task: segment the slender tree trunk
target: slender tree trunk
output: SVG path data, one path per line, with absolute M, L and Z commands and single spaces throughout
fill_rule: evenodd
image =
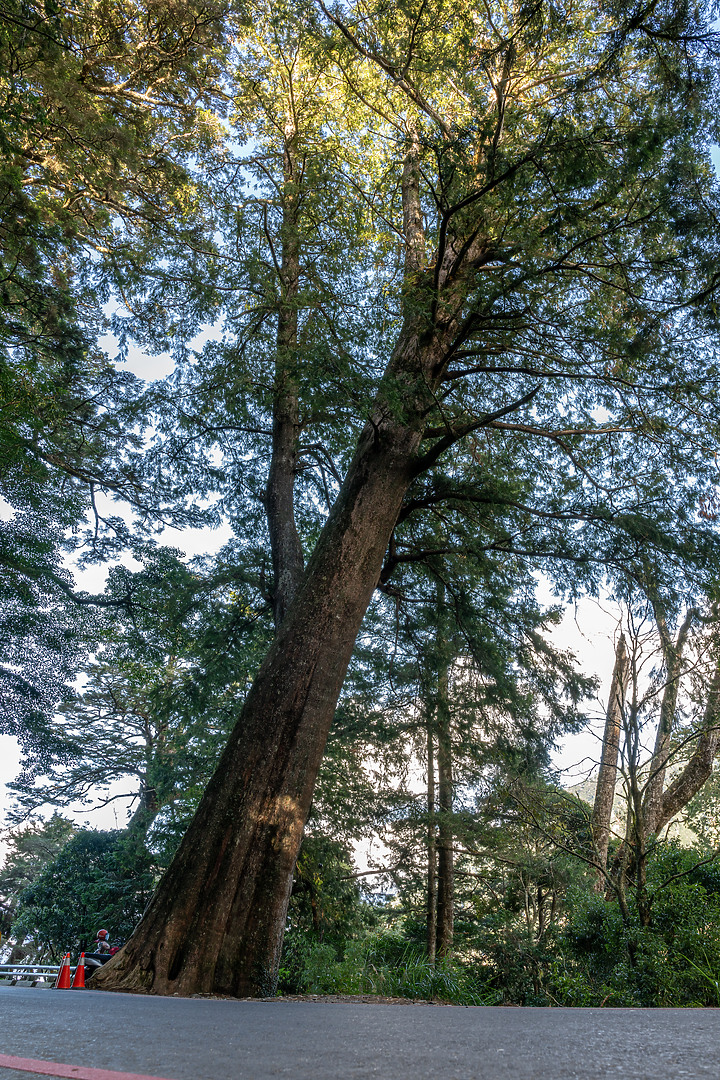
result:
M 447 637 L 444 630 L 444 593 L 438 586 L 438 629 L 437 633 L 438 679 L 437 689 L 438 775 L 438 807 L 439 811 L 438 832 L 437 919 L 436 955 L 441 958 L 446 956 L 452 945 L 454 928 L 454 908 L 453 793 L 451 722 L 449 699 L 449 662 Z
M 701 730 L 697 739 L 696 747 L 685 767 L 663 793 L 662 801 L 655 828 L 656 832 L 665 827 L 688 803 L 700 790 L 712 773 L 713 764 L 720 748 L 720 662 L 716 667 L 709 689 Z
M 298 312 L 297 308 L 300 274 L 299 197 L 295 149 L 296 127 L 291 115 L 286 125 L 283 158 L 284 184 L 281 235 L 280 295 L 278 312 L 273 403 L 272 449 L 265 503 L 269 532 L 273 566 L 272 604 L 276 629 L 281 624 L 298 588 L 304 569 L 304 556 L 295 518 L 294 491 L 299 449 L 298 359 L 297 352 L 298 328 Z
M 427 727 L 427 813 L 428 817 L 427 834 L 427 904 L 426 927 L 427 956 L 431 964 L 435 963 L 437 923 L 437 864 L 436 841 L 435 768 L 433 711 L 428 702 L 426 707 Z
M 676 641 L 672 641 L 661 605 L 656 600 L 653 605 L 656 619 L 662 642 L 666 669 L 666 681 L 662 697 L 659 721 L 649 775 L 643 799 L 643 825 L 645 839 L 658 831 L 672 734 L 674 728 L 678 695 L 683 666 L 684 653 L 689 631 L 696 614 L 695 608 L 689 611 L 678 633 Z
M 630 670 L 624 635 L 621 634 L 617 644 L 615 665 L 612 678 L 602 746 L 602 754 L 596 790 L 592 819 L 592 831 L 598 868 L 595 890 L 601 892 L 606 880 L 603 872 L 606 871 L 612 813 L 614 800 L 623 712 Z

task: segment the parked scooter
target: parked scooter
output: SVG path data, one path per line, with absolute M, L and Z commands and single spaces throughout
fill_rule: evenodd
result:
M 112 946 L 109 952 L 101 953 L 85 953 L 84 959 L 85 961 L 85 978 L 86 984 L 93 974 L 118 952 L 121 946 Z
M 85 978 L 86 984 L 95 972 L 110 958 L 110 954 L 86 953 L 84 957 L 85 967 Z

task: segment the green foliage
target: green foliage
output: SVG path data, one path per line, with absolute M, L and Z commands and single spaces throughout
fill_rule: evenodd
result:
M 547 990 L 547 972 L 556 955 L 554 945 L 555 935 L 552 931 L 538 939 L 527 932 L 527 927 L 505 918 L 486 919 L 482 928 L 472 936 L 473 952 L 479 958 L 471 962 L 470 968 L 474 978 L 483 991 L 487 1004 L 514 1004 L 526 1006 L 544 1006 L 551 1003 Z
M 360 903 L 360 892 L 351 854 L 348 848 L 340 842 L 318 834 L 305 834 L 296 866 L 288 918 L 291 930 L 311 930 L 321 942 L 326 936 L 337 939 L 351 935 L 357 926 Z
M 410 944 L 402 932 L 379 929 L 347 941 L 340 952 L 331 946 L 308 940 L 295 948 L 293 980 L 281 979 L 280 990 L 287 993 L 356 994 L 444 1001 L 459 1004 L 486 1004 L 488 996 L 479 991 L 471 970 L 450 958 L 432 965 L 418 948 Z
M 85 554 L 103 558 L 127 546 L 128 522 L 97 507 L 100 494 L 123 498 L 146 524 L 162 502 L 173 502 L 179 518 L 198 520 L 198 511 L 182 508 L 169 478 L 151 468 L 148 481 L 142 452 L 143 405 L 139 380 L 117 368 L 97 346 L 97 337 L 109 325 L 105 308 L 117 269 L 128 257 L 149 230 L 155 243 L 178 227 L 188 240 L 201 232 L 198 215 L 184 226 L 194 187 L 183 162 L 214 138 L 217 124 L 203 108 L 215 94 L 216 56 L 221 55 L 221 12 L 193 1 L 147 8 L 130 2 L 55 4 L 2 0 L 0 7 L 0 494 L 0 579 L 4 600 L 0 638 L 0 725 L 36 754 L 57 749 L 57 738 L 47 727 L 57 702 L 71 681 L 93 623 L 78 614 L 89 598 L 74 594 L 72 579 L 63 566 L 63 552 L 86 545 Z
M 92 660 L 83 665 L 84 687 L 61 702 L 59 716 L 46 724 L 46 741 L 24 753 L 22 775 L 9 786 L 16 796 L 15 814 L 20 817 L 45 805 L 65 806 L 80 801 L 89 805 L 101 798 L 112 782 L 125 781 L 128 795 L 135 799 L 133 828 L 144 834 L 153 829 L 153 848 L 162 850 L 162 862 L 168 861 L 217 761 L 267 639 L 267 625 L 249 605 L 245 590 L 212 565 L 189 567 L 174 549 L 157 547 L 142 552 L 142 568 L 133 572 L 122 566 L 111 568 L 104 597 L 105 615 L 95 617 L 96 651 Z
M 128 938 L 140 918 L 157 881 L 156 869 L 150 852 L 126 834 L 118 831 L 107 832 L 83 830 L 77 833 L 19 896 L 18 908 L 13 923 L 13 933 L 30 937 L 57 956 L 70 949 L 90 947 L 100 926 L 108 929 L 112 941 Z
M 350 940 L 372 922 L 373 913 L 361 900 L 360 889 L 353 868 L 352 856 L 347 845 L 318 833 L 305 834 L 297 862 L 288 912 L 280 976 L 280 987 L 285 992 L 299 992 L 313 981 L 323 957 L 332 963 Z
M 718 191 L 708 152 L 717 124 L 717 43 L 710 6 L 571 6 L 489 4 L 485 16 L 464 1 L 317 6 L 291 0 L 227 11 L 193 0 L 147 6 L 127 0 L 85 0 L 73 7 L 3 0 L 0 33 L 0 237 L 3 248 L 0 341 L 0 491 L 13 516 L 0 527 L 1 724 L 26 738 L 27 768 L 16 789 L 29 808 L 42 796 L 62 806 L 89 785 L 127 776 L 168 855 L 206 782 L 269 636 L 262 618 L 272 600 L 265 515 L 279 391 L 291 388 L 298 410 L 291 497 L 305 554 L 311 551 L 339 491 L 359 433 L 372 411 L 415 426 L 422 440 L 384 565 L 358 654 L 313 814 L 334 840 L 309 836 L 298 866 L 288 934 L 288 983 L 320 985 L 324 963 L 339 984 L 434 988 L 444 977 L 468 994 L 460 969 L 426 965 L 416 953 L 427 819 L 407 779 L 434 707 L 432 676 L 452 666 L 433 653 L 438 582 L 444 589 L 443 638 L 468 678 L 448 679 L 458 802 L 443 818 L 462 848 L 457 867 L 467 946 L 485 950 L 477 969 L 489 993 L 525 1002 L 613 993 L 643 1003 L 709 992 L 716 942 L 699 917 L 715 891 L 694 872 L 679 878 L 658 859 L 649 877 L 653 922 L 642 929 L 599 900 L 579 900 L 559 947 L 557 903 L 572 876 L 547 847 L 587 841 L 587 822 L 570 800 L 529 799 L 533 827 L 523 832 L 491 790 L 499 774 L 535 780 L 557 735 L 578 721 L 583 682 L 546 640 L 556 612 L 540 610 L 533 593 L 539 568 L 570 596 L 592 589 L 654 550 L 674 591 L 714 586 L 718 537 L 706 523 L 716 480 Z M 77 893 L 75 911 L 57 910 L 58 880 L 28 886 L 23 918 L 37 911 L 42 940 L 66 939 L 74 916 L 129 926 L 152 873 L 145 854 L 82 836 L 58 858 Z M 354 835 L 374 820 L 386 827 L 401 902 L 416 915 L 400 940 L 388 935 L 348 951 L 365 918 L 336 837 Z M 144 550 L 133 533 L 159 525 L 169 508 L 176 522 L 231 520 L 236 534 L 215 567 L 189 568 L 173 552 Z M 100 626 L 70 614 L 91 599 L 76 596 L 61 555 L 84 540 L 93 556 L 107 559 L 129 543 L 145 560 L 141 572 L 112 570 L 103 604 L 120 612 Z M 172 351 L 179 367 L 166 382 L 144 389 L 99 353 L 95 336 L 110 323 L 120 339 Z M 87 643 L 98 646 L 83 692 L 65 705 L 61 731 L 50 719 Z M 125 499 L 137 515 L 133 525 L 98 511 L 97 493 Z M 291 311 L 298 325 L 291 349 L 278 348 L 278 325 Z M 192 339 L 210 322 L 216 333 L 192 358 Z M 103 908 L 112 881 L 128 910 Z M 289 283 L 284 258 L 292 247 L 299 280 Z M 493 841 L 499 811 L 507 835 Z
M 53 861 L 76 830 L 72 822 L 55 813 L 48 821 L 34 821 L 10 834 L 4 863 L 0 869 L 0 932 L 4 941 L 10 936 L 20 896 L 29 888 L 48 864 Z
M 684 849 L 671 842 L 648 863 L 648 888 L 652 898 L 652 925 L 643 928 L 636 914 L 627 924 L 616 905 L 595 894 L 574 893 L 568 900 L 568 922 L 557 943 L 560 958 L 554 964 L 548 981 L 549 991 L 563 1004 L 596 1004 L 667 1007 L 718 1005 L 717 972 L 720 968 L 720 872 L 713 854 L 699 849 Z

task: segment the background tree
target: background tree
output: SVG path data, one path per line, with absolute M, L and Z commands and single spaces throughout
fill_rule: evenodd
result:
M 249 607 L 242 583 L 233 583 L 218 565 L 189 568 L 173 549 L 157 548 L 144 552 L 142 569 L 133 572 L 119 565 L 111 570 L 103 599 L 107 604 L 94 656 L 83 668 L 84 687 L 67 698 L 49 729 L 55 743 L 44 743 L 41 752 L 24 754 L 22 775 L 9 787 L 16 793 L 16 817 L 37 811 L 43 805 L 95 804 L 132 797 L 134 810 L 128 826 L 142 840 L 152 828 L 155 848 L 160 842 L 171 853 L 196 805 L 236 715 L 239 701 L 251 678 L 268 632 L 261 613 Z M 128 786 L 118 791 L 118 781 Z
M 70 949 L 89 949 L 99 928 L 108 927 L 112 941 L 122 940 L 131 933 L 149 899 L 157 880 L 154 864 L 149 852 L 135 843 L 129 845 L 120 831 L 108 832 L 81 830 L 66 843 L 57 855 L 19 896 L 13 923 L 13 932 L 31 938 L 37 950 L 50 953 L 55 959 Z
M 6 958 L 7 963 L 16 963 L 26 959 L 31 948 L 29 943 L 25 943 L 23 933 L 15 934 L 13 928 L 21 896 L 43 871 L 45 867 L 55 859 L 64 845 L 74 834 L 75 828 L 71 822 L 55 813 L 48 821 L 34 821 L 9 835 L 7 839 L 8 848 L 0 874 L 0 929 L 4 947 L 10 942 L 11 948 Z M 42 959 L 42 952 L 33 959 Z
M 204 230 L 198 217 L 190 221 L 193 183 L 184 163 L 212 138 L 218 122 L 201 106 L 213 99 L 222 28 L 221 9 L 191 3 L 147 9 L 131 3 L 53 7 L 3 0 L 0 39 L 0 258 L 2 265 L 0 352 L 0 494 L 5 504 L 0 575 L 14 626 L 2 637 L 7 649 L 3 670 L 4 727 L 36 750 L 46 739 L 45 725 L 77 651 L 68 601 L 87 605 L 62 567 L 64 551 L 84 546 L 100 558 L 126 544 L 129 530 L 121 516 L 106 513 L 100 495 L 122 498 L 143 518 L 173 504 L 179 520 L 199 520 L 198 510 L 181 507 L 162 471 L 143 469 L 141 383 L 111 363 L 96 343 L 109 324 L 107 304 L 112 290 L 129 271 L 126 258 L 136 250 L 138 238 L 152 233 L 156 246 L 182 235 L 189 252 Z M 47 609 L 46 630 L 37 624 L 37 605 Z

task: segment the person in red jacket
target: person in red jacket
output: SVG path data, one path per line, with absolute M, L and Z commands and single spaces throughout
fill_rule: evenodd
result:
M 117 949 L 113 949 L 110 945 L 108 931 L 104 929 L 99 929 L 92 951 L 85 954 L 85 975 L 86 979 L 90 978 L 96 969 L 105 963 Z
M 100 929 L 97 934 L 96 940 L 94 944 L 94 952 L 102 956 L 106 955 L 110 955 L 111 949 L 108 931 L 104 929 Z

